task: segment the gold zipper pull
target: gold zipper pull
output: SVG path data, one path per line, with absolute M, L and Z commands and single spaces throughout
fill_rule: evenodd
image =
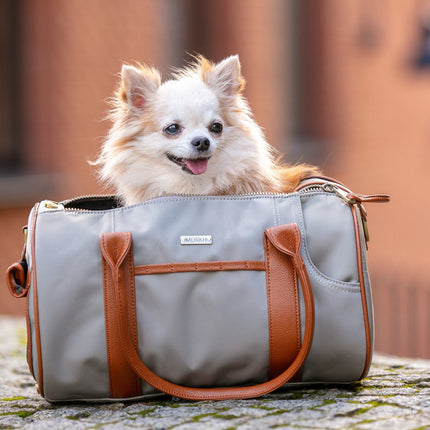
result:
M 45 200 L 41 203 L 42 205 L 42 206 L 48 209 L 63 209 L 63 205 L 57 202 L 49 200 Z
M 334 192 L 345 201 L 345 203 L 352 205 L 357 203 L 357 201 L 351 193 L 344 190 L 340 188 L 336 187 L 334 187 Z
M 322 187 L 324 191 L 332 193 L 334 193 L 338 196 L 347 204 L 348 204 L 352 205 L 356 203 L 356 201 L 350 193 L 330 183 L 325 183 Z

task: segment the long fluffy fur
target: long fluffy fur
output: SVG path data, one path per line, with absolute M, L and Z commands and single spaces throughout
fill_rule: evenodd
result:
M 174 72 L 173 79 L 162 84 L 158 70 L 143 65 L 123 66 L 121 81 L 113 99 L 110 118 L 113 123 L 96 164 L 100 166 L 101 179 L 115 188 L 125 204 L 133 204 L 161 195 L 181 193 L 218 195 L 271 192 L 292 192 L 305 176 L 318 174 L 318 168 L 307 165 L 286 166 L 276 161 L 274 151 L 267 142 L 261 129 L 254 120 L 248 102 L 243 96 L 245 82 L 240 72 L 240 64 L 237 56 L 229 57 L 216 65 L 201 56 L 189 67 Z M 206 106 L 221 118 L 224 128 L 221 136 L 208 135 L 214 150 L 205 173 L 196 175 L 189 174 L 166 158 L 164 151 L 185 151 L 185 137 L 174 139 L 164 134 L 160 117 L 164 116 L 165 110 L 172 111 L 179 116 L 189 111 L 196 125 Z M 177 97 L 182 108 L 175 111 L 175 106 L 170 106 Z M 188 122 L 184 130 L 192 135 Z M 189 97 L 182 94 L 190 88 Z M 174 149 L 177 142 L 179 150 Z M 170 104 L 170 94 L 173 100 Z

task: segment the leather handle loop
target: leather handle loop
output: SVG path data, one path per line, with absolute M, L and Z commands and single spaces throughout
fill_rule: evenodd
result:
M 116 276 L 113 283 L 117 304 L 117 317 L 120 330 L 120 338 L 124 354 L 130 366 L 139 377 L 158 390 L 170 395 L 191 400 L 211 400 L 240 399 L 258 397 L 269 393 L 279 388 L 290 380 L 300 368 L 309 354 L 313 338 L 314 324 L 314 304 L 312 291 L 309 279 L 300 253 L 301 239 L 299 230 L 296 224 L 289 224 L 276 228 L 282 228 L 282 235 L 277 234 L 277 243 L 280 249 L 287 253 L 291 258 L 302 287 L 306 313 L 305 318 L 305 327 L 303 341 L 296 357 L 288 368 L 276 377 L 266 382 L 251 386 L 218 388 L 204 388 L 186 387 L 170 382 L 151 371 L 142 361 L 133 343 L 127 315 L 127 299 L 126 282 L 121 281 L 120 276 Z M 111 233 L 117 235 L 122 235 L 123 249 L 131 249 L 131 242 L 132 238 L 130 233 Z M 266 230 L 265 234 L 271 235 L 270 231 Z M 124 243 L 130 241 L 129 245 Z
M 23 266 L 21 262 L 17 262 L 8 267 L 6 274 L 6 282 L 10 293 L 13 297 L 17 298 L 21 298 L 26 296 L 28 291 L 27 279 L 26 271 Z
M 6 272 L 6 283 L 8 287 L 10 293 L 13 297 L 17 298 L 21 298 L 26 296 L 28 292 L 29 286 L 29 278 L 28 267 L 27 262 L 25 258 L 26 249 L 26 245 L 24 245 L 21 255 L 21 260 L 9 266 Z

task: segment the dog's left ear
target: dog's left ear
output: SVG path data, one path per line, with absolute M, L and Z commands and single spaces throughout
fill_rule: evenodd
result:
M 202 76 L 205 83 L 216 91 L 224 94 L 230 96 L 241 93 L 243 90 L 245 85 L 245 81 L 241 74 L 241 66 L 238 55 L 233 55 L 210 67 L 202 65 Z

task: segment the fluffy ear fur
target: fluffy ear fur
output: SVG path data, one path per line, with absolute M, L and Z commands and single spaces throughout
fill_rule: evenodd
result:
M 223 94 L 227 96 L 232 96 L 241 93 L 243 90 L 245 85 L 245 81 L 241 74 L 241 67 L 238 55 L 234 55 L 229 57 L 214 65 L 201 56 L 199 60 L 199 65 L 201 69 L 202 80 L 218 94 Z
M 132 108 L 139 111 L 143 110 L 147 99 L 158 89 L 161 84 L 161 78 L 159 72 L 155 69 L 140 65 L 138 68 L 133 66 L 124 64 L 122 67 L 121 73 L 120 98 Z

